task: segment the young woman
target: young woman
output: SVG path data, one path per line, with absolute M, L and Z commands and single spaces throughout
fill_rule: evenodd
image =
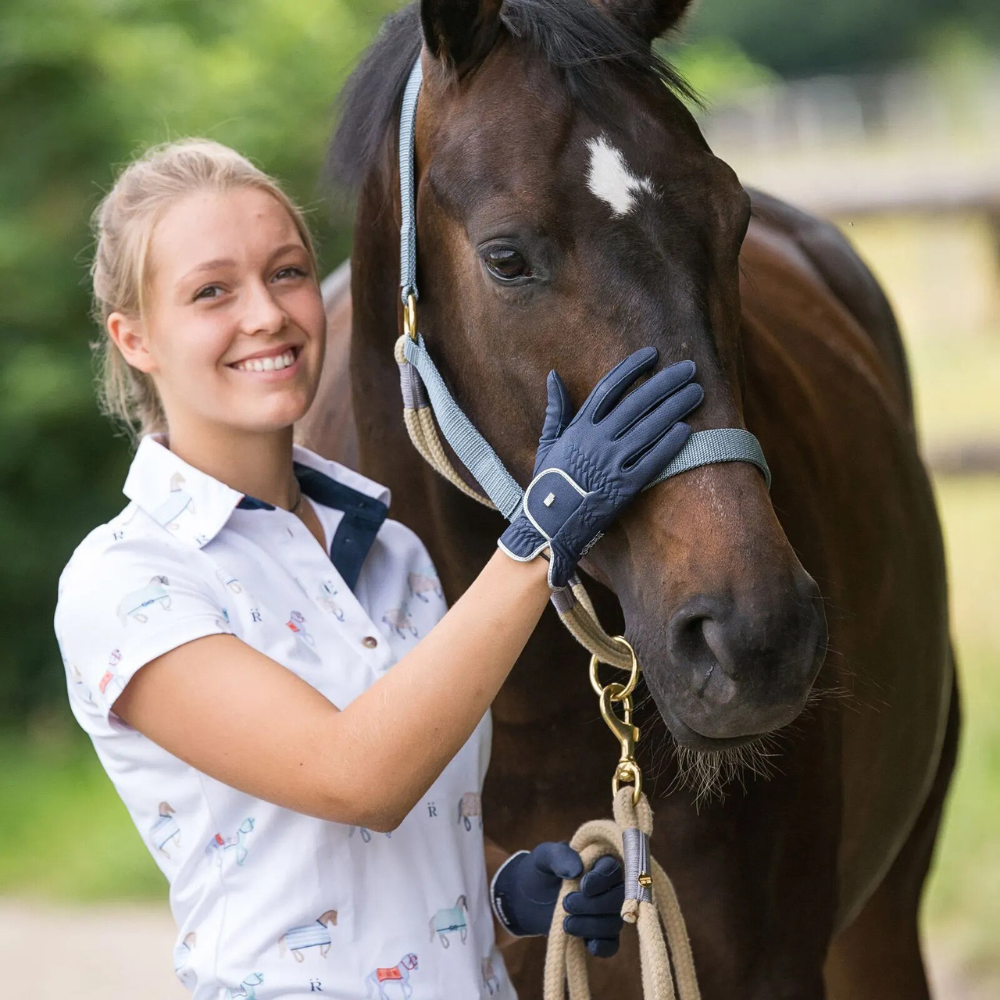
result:
M 275 182 L 235 152 L 210 141 L 188 140 L 153 149 L 127 168 L 95 213 L 97 245 L 92 274 L 101 338 L 104 407 L 143 435 L 123 488 L 129 505 L 82 541 L 61 576 L 55 620 L 73 709 L 170 886 L 170 902 L 178 924 L 175 971 L 197 997 L 475 998 L 515 996 L 495 947 L 494 915 L 502 936 L 547 933 L 561 879 L 581 874 L 580 858 L 564 842 L 506 857 L 483 843 L 480 797 L 490 746 L 489 708 L 551 595 L 625 504 L 680 450 L 689 431 L 679 420 L 702 400 L 691 363 L 677 364 L 635 384 L 656 365 L 655 350 L 639 351 L 604 378 L 573 419 L 567 392 L 554 372 L 533 485 L 524 506 L 472 587 L 447 611 L 430 557 L 415 534 L 387 517 L 388 490 L 293 443 L 293 427 L 314 398 L 323 362 L 326 323 L 310 236 L 299 212 Z M 618 862 L 603 857 L 566 902 L 565 926 L 599 956 L 616 951 L 622 890 Z

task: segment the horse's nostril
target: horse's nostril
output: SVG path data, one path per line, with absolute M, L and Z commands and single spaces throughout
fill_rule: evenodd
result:
M 724 652 L 723 630 L 713 613 L 718 611 L 706 598 L 689 603 L 674 615 L 669 626 L 669 649 L 672 662 L 680 668 L 689 671 L 692 690 L 701 698 L 722 691 L 713 691 L 725 679 L 733 689 L 724 700 L 729 700 L 735 692 L 735 685 L 732 684 L 728 653 Z
M 685 725 L 704 736 L 717 738 L 769 731 L 789 722 L 799 712 L 820 664 L 825 636 L 825 620 L 811 587 L 800 587 L 802 600 L 737 605 L 733 600 L 703 594 L 690 598 L 672 617 L 668 626 L 668 649 L 673 677 L 672 709 Z

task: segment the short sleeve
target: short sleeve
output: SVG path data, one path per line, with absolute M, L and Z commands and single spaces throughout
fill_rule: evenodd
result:
M 97 735 L 125 725 L 112 713 L 113 704 L 137 671 L 145 664 L 172 649 L 206 635 L 232 632 L 229 616 L 202 565 L 206 557 L 198 550 L 179 546 L 174 539 L 141 537 L 104 544 L 100 528 L 81 544 L 62 573 L 54 621 L 56 635 L 65 666 L 71 707 L 84 729 Z

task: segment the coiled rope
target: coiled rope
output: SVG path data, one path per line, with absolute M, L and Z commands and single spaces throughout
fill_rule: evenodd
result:
M 637 927 L 643 995 L 648 1000 L 701 1000 L 686 926 L 671 880 L 664 870 L 648 853 L 648 841 L 653 829 L 652 810 L 644 793 L 633 806 L 633 788 L 623 785 L 614 797 L 614 820 L 598 820 L 584 823 L 569 843 L 581 856 L 587 871 L 599 857 L 610 854 L 622 861 L 626 876 L 626 897 L 622 910 L 622 920 Z M 566 1000 L 566 988 L 570 1000 L 591 1000 L 586 963 L 587 954 L 583 940 L 563 931 L 563 898 L 580 887 L 578 879 L 564 881 L 549 932 L 543 986 L 543 1000 Z M 629 845 L 640 840 L 641 846 L 636 852 Z M 637 868 L 644 861 L 648 863 L 649 871 Z

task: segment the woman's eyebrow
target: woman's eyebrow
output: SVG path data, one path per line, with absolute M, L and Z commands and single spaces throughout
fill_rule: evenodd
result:
M 182 280 L 204 271 L 229 266 L 235 266 L 236 262 L 229 258 L 217 258 L 199 264 L 187 272 Z M 305 248 L 301 242 L 291 242 L 283 245 L 272 252 L 269 257 L 269 261 L 291 250 L 300 250 L 304 252 Z
M 305 252 L 305 248 L 300 241 L 285 244 L 273 251 L 269 258 L 271 260 L 291 250 L 299 250 Z
M 227 266 L 233 266 L 236 262 L 231 259 L 218 258 L 201 263 L 187 272 L 184 276 L 185 279 L 191 276 L 201 272 Z

